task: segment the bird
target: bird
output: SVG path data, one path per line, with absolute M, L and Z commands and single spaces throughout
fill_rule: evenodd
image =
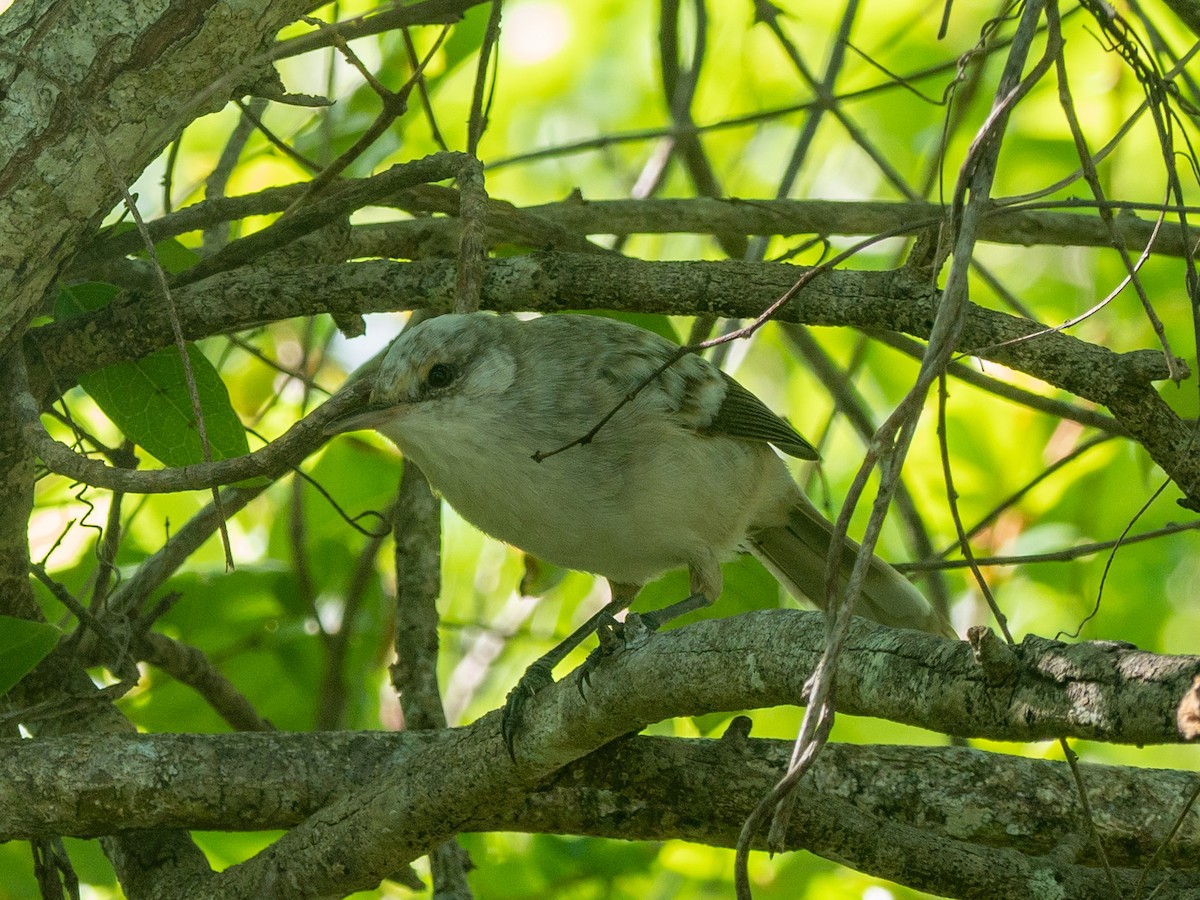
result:
M 690 594 L 678 602 L 640 617 L 650 628 L 716 600 L 722 589 L 721 563 L 744 551 L 754 554 L 794 597 L 825 606 L 825 573 L 835 529 L 795 483 L 781 455 L 816 461 L 819 453 L 789 423 L 712 362 L 645 328 L 601 315 L 550 314 L 529 318 L 475 312 L 434 316 L 403 330 L 382 359 L 367 406 L 332 421 L 326 434 L 373 428 L 390 439 L 461 516 L 484 532 L 553 565 L 603 576 L 610 584 L 613 600 L 567 639 L 528 668 L 513 693 L 527 696 L 550 682 L 550 670 L 595 629 L 631 603 L 642 585 L 675 568 L 689 571 Z M 950 624 L 905 577 L 875 556 L 854 611 L 891 627 L 917 629 L 954 637 Z M 839 568 L 843 585 L 859 546 L 844 538 Z

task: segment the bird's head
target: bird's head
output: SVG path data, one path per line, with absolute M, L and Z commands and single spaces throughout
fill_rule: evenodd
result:
M 375 380 L 368 407 L 335 419 L 324 428 L 327 434 L 374 428 L 396 439 L 394 432 L 404 427 L 404 421 L 418 413 L 430 413 L 447 424 L 504 394 L 513 385 L 517 372 L 514 342 L 516 334 L 506 326 L 516 324 L 485 313 L 442 315 L 421 322 L 405 330 L 387 351 Z

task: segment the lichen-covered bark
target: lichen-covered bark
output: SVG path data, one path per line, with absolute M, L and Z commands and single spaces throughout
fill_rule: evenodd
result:
M 34 498 L 34 465 L 32 456 L 22 439 L 17 417 L 10 407 L 14 395 L 6 359 L 0 359 L 0 432 L 0 520 L 0 614 L 27 619 L 40 619 L 40 613 L 30 588 L 27 531 Z
M 486 263 L 482 306 L 499 310 L 610 309 L 751 318 L 795 283 L 803 271 L 791 265 L 724 262 L 656 262 L 577 253 L 535 253 Z M 1200 504 L 1200 457 L 1191 451 L 1196 439 L 1194 426 L 1180 418 L 1156 392 L 1152 381 L 1168 377 L 1163 354 L 1150 350 L 1119 353 L 1012 315 L 971 304 L 958 343 L 960 352 L 994 360 L 1110 409 L 1117 421 L 1196 503 Z M 456 268 L 451 260 L 369 261 L 287 268 L 250 267 L 222 273 L 175 292 L 184 335 L 193 338 L 243 329 L 265 321 L 330 312 L 339 315 L 428 306 L 449 310 L 453 304 Z M 149 352 L 171 342 L 166 312 L 132 295 L 101 310 L 37 330 L 28 339 L 31 385 L 39 400 L 52 383 L 69 384 L 80 371 Z M 897 331 L 927 339 L 939 298 L 938 292 L 902 269 L 888 272 L 833 271 L 812 280 L 777 316 L 783 321 Z
M 0 744 L 0 839 L 70 830 L 83 837 L 137 824 L 231 830 L 292 827 L 327 804 L 390 776 L 404 778 L 410 759 L 439 757 L 442 747 L 461 738 L 444 732 L 400 733 L 91 736 L 74 741 Z M 998 755 L 975 749 L 831 744 L 802 786 L 803 812 L 789 835 L 788 846 L 861 865 L 870 854 L 875 872 L 885 877 L 916 870 L 927 887 L 966 884 L 960 896 L 1025 896 L 1011 888 L 1038 868 L 1079 882 L 1103 880 L 1094 846 L 1085 838 L 1074 783 L 1065 762 Z M 733 846 L 747 814 L 776 779 L 791 752 L 789 742 L 748 739 L 734 727 L 719 741 L 640 736 L 616 742 L 568 767 L 515 804 L 480 802 L 465 825 L 468 830 L 579 834 L 645 841 L 673 836 L 713 846 Z M 1166 877 L 1189 879 L 1200 847 L 1200 811 L 1192 810 L 1169 843 L 1164 843 L 1200 777 L 1195 773 L 1085 764 L 1080 767 L 1108 862 L 1118 870 L 1137 870 L 1157 854 L 1151 885 Z M 477 751 L 476 767 L 489 769 L 486 728 L 466 729 Z M 841 820 L 848 815 L 877 823 L 848 838 Z M 905 833 L 910 846 L 884 846 L 884 833 Z M 983 865 L 998 864 L 989 877 L 967 885 Z M 1054 852 L 1073 840 L 1079 847 L 1074 858 Z M 968 872 L 951 870 L 973 848 Z M 917 832 L 928 836 L 924 848 L 910 841 Z M 941 853 L 945 841 L 957 847 L 952 856 Z M 499 782 L 507 760 L 494 772 Z
M 34 499 L 34 468 L 32 455 L 23 441 L 13 405 L 11 356 L 0 362 L 0 512 L 0 614 L 35 620 L 44 618 L 30 585 L 27 530 Z M 29 710 L 28 718 L 19 719 L 33 735 L 49 737 L 90 732 L 113 733 L 136 731 L 95 685 L 74 656 L 73 647 L 62 642 L 27 676 L 5 696 L 10 710 Z M 184 886 L 210 873 L 206 859 L 184 831 L 165 829 L 107 836 L 102 842 L 129 898 L 172 897 Z
M 131 183 L 188 121 L 218 108 L 272 71 L 263 52 L 278 30 L 318 3 L 308 0 L 119 0 L 18 0 L 0 19 L 0 353 L 9 348 L 69 257 L 122 197 L 121 185 Z
M 0 19 L 0 359 L 15 346 L 28 320 L 43 304 L 60 270 L 122 196 L 123 191 L 189 120 L 223 105 L 270 70 L 263 53 L 278 29 L 316 4 L 308 0 L 18 0 Z M 4 408 L 0 424 L 0 613 L 34 619 L 41 615 L 30 586 L 27 529 L 33 501 L 34 467 L 11 408 Z M 29 715 L 29 730 L 46 735 L 85 731 L 128 731 L 130 726 L 63 647 L 55 651 L 7 697 L 12 707 L 40 707 Z M 209 875 L 208 863 L 184 831 L 163 830 L 108 837 L 102 842 L 130 898 L 178 896 L 185 886 Z M 5 406 L 14 395 L 9 384 L 0 397 Z M 4 361 L 0 379 L 9 382 L 10 366 Z

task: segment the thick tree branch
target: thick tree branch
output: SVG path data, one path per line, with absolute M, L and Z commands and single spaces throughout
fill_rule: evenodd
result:
M 803 268 L 785 265 L 724 262 L 648 262 L 595 254 L 543 253 L 487 262 L 482 305 L 499 310 L 623 309 L 628 311 L 751 317 L 792 286 Z M 1162 355 L 1148 350 L 1121 354 L 1004 313 L 971 304 L 958 345 L 959 353 L 978 354 L 1106 407 L 1189 497 L 1200 485 L 1200 455 L 1193 452 L 1193 430 L 1157 395 L 1150 382 L 1168 375 Z M 454 305 L 455 262 L 430 260 L 408 263 L 377 261 L 286 269 L 247 269 L 218 275 L 180 290 L 175 296 L 186 337 L 195 338 L 243 329 L 262 322 L 331 311 L 335 316 L 425 306 L 447 310 Z M 132 297 L 98 311 L 32 331 L 26 343 L 34 395 L 44 403 L 53 385 L 68 386 L 80 372 L 153 351 L 169 342 L 170 325 L 155 306 Z M 784 321 L 898 331 L 927 338 L 939 294 L 902 270 L 884 272 L 834 271 L 813 280 L 778 316 Z
M 774 609 L 700 624 L 651 637 L 644 645 L 606 660 L 594 672 L 586 700 L 579 690 L 577 673 L 537 695 L 529 707 L 517 745 L 519 765 L 504 754 L 497 712 L 467 728 L 449 731 L 436 752 L 412 754 L 403 766 L 357 792 L 339 797 L 256 857 L 221 873 L 213 882 L 224 897 L 303 896 L 368 887 L 473 822 L 485 796 L 496 809 L 513 804 L 551 774 L 623 734 L 663 718 L 700 712 L 797 702 L 823 645 L 823 616 Z M 1163 657 L 1108 645 L 1049 646 L 1027 643 L 1011 659 L 979 665 L 969 646 L 914 632 L 894 632 L 860 620 L 854 624 L 838 673 L 839 709 L 844 713 L 882 712 L 889 718 L 959 734 L 1023 740 L 1069 735 L 1124 741 L 1178 740 L 1173 709 L 1189 690 L 1200 660 L 1190 657 Z M 657 685 L 657 691 L 628 691 L 630 683 Z
M 0 109 L 0 351 L 10 346 L 31 312 L 37 308 L 65 261 L 121 197 L 121 183 L 130 184 L 183 126 L 196 117 L 221 108 L 233 94 L 271 74 L 262 53 L 277 30 L 319 4 L 310 0 L 247 0 L 232 11 L 228 4 L 207 0 L 189 3 L 157 2 L 131 4 L 123 0 L 99 0 L 81 5 L 29 0 L 15 4 L 0 20 L 0 81 L 5 93 Z
M 0 838 L 63 832 L 86 837 L 133 825 L 231 830 L 292 827 L 327 804 L 383 780 L 412 778 L 422 759 L 444 758 L 451 745 L 472 744 L 485 769 L 491 729 L 481 724 L 447 733 L 99 736 L 70 740 L 0 742 Z M 1079 855 L 1063 859 L 1055 852 L 1080 834 L 1081 821 L 1071 777 L 1064 764 L 965 749 L 831 745 L 802 785 L 804 813 L 793 822 L 788 843 L 916 887 L 962 885 L 956 896 L 1024 896 L 1019 879 L 1054 876 L 1083 886 L 1100 877 L 1096 860 L 1081 839 Z M 749 740 L 735 727 L 721 742 L 640 737 L 615 742 L 562 770 L 514 803 L 494 803 L 484 794 L 461 826 L 468 831 L 514 830 L 659 840 L 676 837 L 716 846 L 732 846 L 746 814 L 785 766 L 790 747 L 783 742 Z M 1197 782 L 1196 773 L 1085 765 L 1082 769 L 1108 858 L 1118 869 L 1143 867 L 1159 848 Z M 1153 876 L 1193 879 L 1200 812 L 1193 810 L 1177 837 L 1163 849 Z M 443 768 L 425 788 L 459 779 L 457 771 Z M 994 866 L 990 877 L 981 877 L 981 865 Z
M 752 316 L 793 285 L 806 268 L 780 264 L 736 262 L 652 262 L 592 254 L 539 253 L 488 262 L 483 297 L 483 307 L 500 311 L 590 309 L 679 314 L 709 313 L 736 318 Z M 252 268 L 222 274 L 176 292 L 185 337 L 193 339 L 245 329 L 269 321 L 325 313 L 366 313 L 425 307 L 448 310 L 453 304 L 455 263 L 446 259 L 410 262 L 375 261 L 283 269 Z M 1130 379 L 1142 383 L 1166 377 L 1166 366 L 1154 351 L 1119 354 L 1059 332 L 1045 333 L 1038 323 L 972 305 L 960 352 L 988 351 L 987 356 L 1087 399 L 1106 404 Z M 79 374 L 124 359 L 141 357 L 169 343 L 169 323 L 140 298 L 131 296 L 104 309 L 30 331 L 26 349 L 35 396 L 45 403 L 52 383 L 69 386 Z M 927 286 L 913 281 L 904 270 L 879 272 L 838 270 L 814 279 L 779 313 L 780 320 L 810 324 L 894 330 L 925 338 L 937 294 Z
M 962 737 L 1023 741 L 1070 737 L 1136 744 L 1182 741 L 1176 727 L 1176 710 L 1200 670 L 1200 658 L 1161 656 L 1114 644 L 1093 641 L 1070 646 L 1032 636 L 1002 656 L 994 651 L 1007 648 L 985 629 L 974 630 L 971 645 L 917 632 L 889 629 L 859 618 L 854 624 L 838 674 L 838 709 L 843 714 L 873 716 Z M 823 616 L 813 613 L 774 609 L 707 621 L 649 637 L 645 647 L 605 662 L 601 668 L 607 685 L 661 685 L 661 691 L 615 691 L 598 705 L 615 704 L 598 719 L 590 717 L 594 692 L 563 690 L 538 693 L 516 748 L 541 747 L 566 758 L 539 755 L 539 764 L 561 765 L 584 752 L 567 737 L 574 734 L 585 746 L 615 717 L 621 735 L 634 724 L 711 711 L 744 709 L 802 702 L 806 680 L 823 648 Z
M 750 235 L 866 236 L 943 220 L 945 210 L 936 203 L 909 202 L 715 198 L 648 199 L 591 201 L 576 199 L 522 209 L 497 198 L 488 201 L 486 240 L 489 247 L 506 242 L 532 248 L 595 252 L 583 236 L 680 233 L 709 234 L 718 221 L 722 230 Z M 427 185 L 411 190 L 376 196 L 371 203 L 423 216 L 394 222 L 364 224 L 351 229 L 355 256 L 379 255 L 401 258 L 453 254 L 458 242 L 458 191 Z M 1112 238 L 1100 216 L 989 204 L 980 222 L 979 235 L 983 241 L 1024 246 L 1080 246 L 1108 248 Z M 255 194 L 201 201 L 147 224 L 155 241 L 252 216 L 283 212 L 305 192 L 305 183 L 271 188 Z M 1121 212 L 1112 223 L 1129 246 L 1150 247 L 1152 253 L 1178 257 L 1185 253 L 1184 234 L 1176 228 L 1155 228 L 1155 221 L 1137 216 L 1154 210 L 1113 203 Z M 67 277 L 83 277 L 97 268 L 141 249 L 140 236 L 130 231 L 101 237 L 74 259 Z M 1086 202 L 1062 201 L 1065 207 L 1091 208 Z
M 390 668 L 391 683 L 401 701 L 406 730 L 444 729 L 447 723 L 437 676 L 439 618 L 436 604 L 441 592 L 441 504 L 418 467 L 410 461 L 406 461 L 392 526 L 395 544 L 396 610 L 394 633 L 395 660 Z

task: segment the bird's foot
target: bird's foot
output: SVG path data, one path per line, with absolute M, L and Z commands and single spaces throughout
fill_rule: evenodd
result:
M 595 628 L 600 644 L 585 660 L 580 669 L 580 677 L 576 684 L 582 697 L 585 685 L 590 684 L 591 673 L 603 660 L 644 644 L 659 623 L 652 613 L 644 615 L 628 614 L 623 623 L 603 611 L 590 625 Z M 564 649 L 569 650 L 579 642 L 574 635 L 553 651 L 530 665 L 507 697 L 501 720 L 502 737 L 510 757 L 516 763 L 515 741 L 527 703 L 535 694 L 553 683 L 552 669 L 565 655 Z M 577 635 L 587 634 L 581 628 Z
M 529 666 L 507 696 L 501 722 L 502 737 L 510 757 L 515 764 L 515 739 L 526 704 L 537 692 L 554 683 L 551 671 L 552 666 L 543 659 L 539 659 Z
M 597 635 L 599 642 L 597 648 L 590 653 L 580 668 L 580 677 L 577 684 L 581 697 L 585 687 L 590 686 L 590 679 L 593 672 L 603 661 L 627 650 L 642 646 L 648 640 L 651 633 L 657 629 L 658 623 L 651 614 L 640 615 L 628 612 L 623 623 L 609 615 L 597 622 Z

